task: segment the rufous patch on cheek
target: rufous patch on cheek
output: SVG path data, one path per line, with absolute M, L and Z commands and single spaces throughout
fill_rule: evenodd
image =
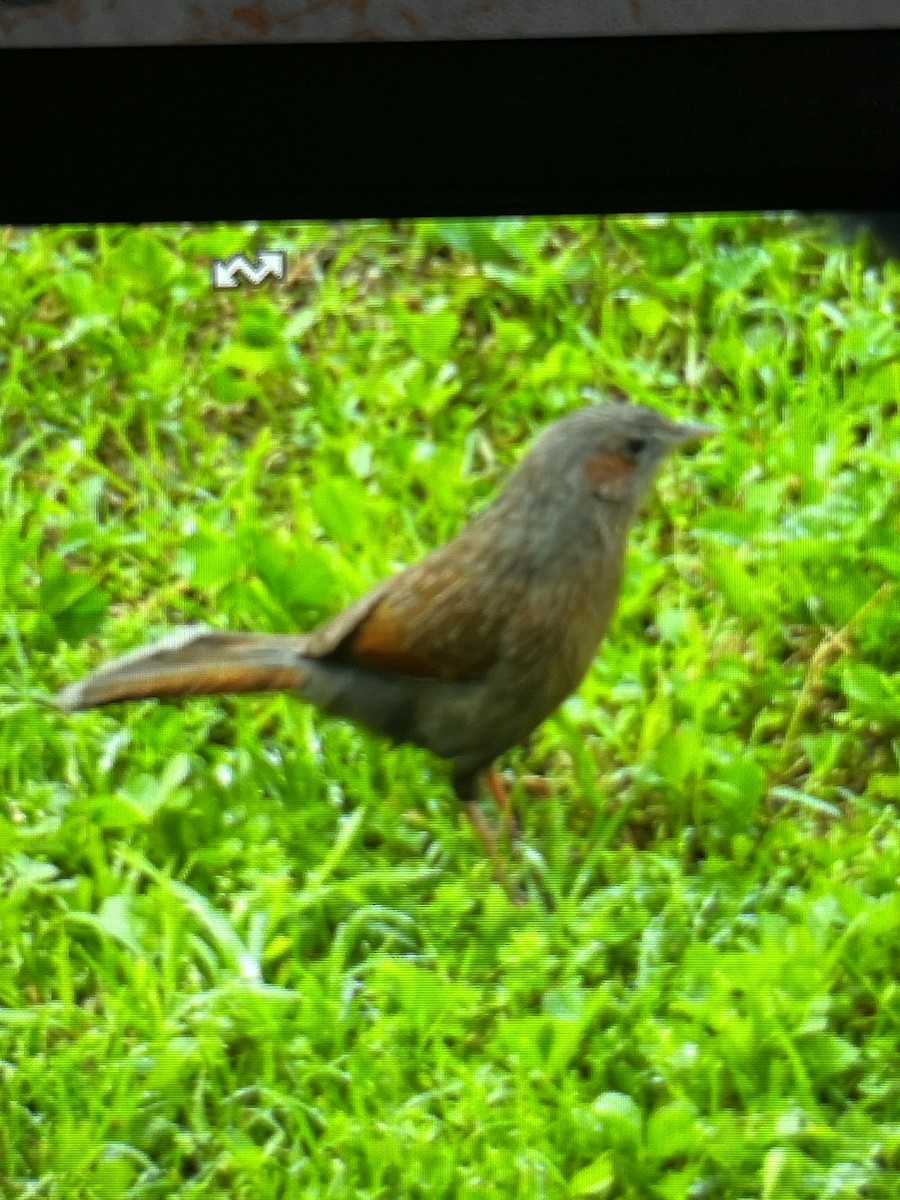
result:
M 635 469 L 635 462 L 624 455 L 608 452 L 596 456 L 588 460 L 585 465 L 586 476 L 593 489 L 602 495 L 611 499 L 621 498 L 627 493 L 629 481 Z
M 607 452 L 596 456 L 587 461 L 586 468 L 589 481 L 593 483 L 606 482 L 630 476 L 634 469 L 634 461 L 620 454 Z

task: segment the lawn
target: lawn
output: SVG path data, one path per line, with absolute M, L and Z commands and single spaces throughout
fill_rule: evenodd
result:
M 350 1200 L 897 1200 L 900 1169 L 900 266 L 816 219 L 755 216 L 0 230 L 0 1197 L 52 1200 Z M 68 717 L 46 698 L 105 659 L 191 621 L 276 632 L 309 628 L 455 532 L 491 496 L 539 429 L 563 413 L 611 394 L 717 424 L 721 435 L 666 466 L 631 540 L 626 586 L 614 625 L 584 687 L 503 765 L 523 817 L 523 836 L 510 861 L 528 901 L 516 909 L 495 882 L 439 764 L 421 751 L 394 748 L 283 695 L 139 704 Z M 288 252 L 288 280 L 225 293 L 210 289 L 209 258 L 268 247 Z M 541 775 L 546 797 L 515 781 Z

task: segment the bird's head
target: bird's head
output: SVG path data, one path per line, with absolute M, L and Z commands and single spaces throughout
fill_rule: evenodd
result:
M 691 422 L 677 422 L 648 407 L 621 403 L 611 403 L 581 408 L 563 417 L 543 432 L 519 467 L 508 490 L 522 500 L 527 492 L 539 506 L 559 514 L 570 528 L 585 521 L 627 525 L 651 485 L 661 463 L 673 450 L 693 444 L 717 432 L 712 426 Z

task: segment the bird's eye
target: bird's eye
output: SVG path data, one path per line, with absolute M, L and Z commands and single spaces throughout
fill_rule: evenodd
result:
M 639 455 L 645 448 L 647 444 L 646 438 L 634 437 L 629 440 L 626 444 L 628 452 L 635 456 Z

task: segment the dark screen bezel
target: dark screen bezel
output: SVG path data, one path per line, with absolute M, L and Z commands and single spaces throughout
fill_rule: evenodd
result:
M 438 43 L 244 46 L 0 51 L 0 103 L 5 114 L 0 193 L 1 223 L 278 220 L 455 215 L 782 209 L 900 208 L 900 31 Z

